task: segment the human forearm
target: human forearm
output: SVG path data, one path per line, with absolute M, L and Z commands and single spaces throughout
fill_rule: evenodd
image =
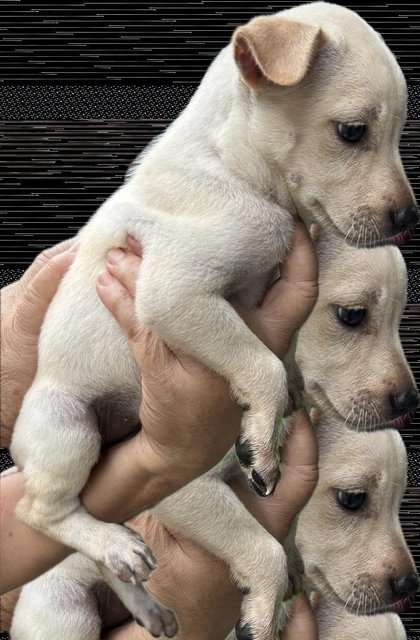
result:
M 29 527 L 17 518 L 14 513 L 17 504 L 24 494 L 24 483 L 23 474 L 16 469 L 15 473 L 1 475 L 1 525 L 0 538 L 1 542 L 0 555 L 1 572 L 0 577 L 0 592 L 5 593 L 33 579 L 65 558 L 72 550 Z
M 167 479 L 167 475 L 157 473 L 145 456 L 145 452 L 137 446 L 137 442 L 134 438 L 108 450 L 93 471 L 86 487 L 81 496 L 82 503 L 88 511 L 98 518 L 114 522 L 121 522 L 145 509 L 178 488 Z M 17 470 L 12 473 L 1 474 L 1 563 L 0 592 L 4 593 L 34 579 L 62 560 L 74 550 L 70 549 L 26 525 L 15 516 L 15 507 L 24 494 L 24 481 L 23 474 Z

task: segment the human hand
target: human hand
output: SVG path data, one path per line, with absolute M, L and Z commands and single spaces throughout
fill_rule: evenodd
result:
M 112 250 L 108 256 L 107 271 L 102 273 L 97 282 L 98 294 L 126 332 L 134 355 L 142 372 L 142 401 L 140 411 L 142 430 L 137 438 L 137 445 L 147 452 L 147 459 L 160 474 L 171 476 L 174 488 L 180 487 L 215 465 L 232 445 L 239 434 L 241 413 L 229 394 L 227 382 L 185 353 L 171 350 L 158 336 L 140 326 L 135 316 L 133 300 L 135 286 L 141 261 L 140 248 L 134 240 L 128 239 L 129 250 Z M 236 309 L 259 337 L 281 358 L 286 354 L 295 333 L 308 316 L 317 298 L 317 268 L 315 252 L 305 225 L 297 222 L 292 247 L 282 268 L 282 278 L 271 287 L 260 307 L 252 311 L 235 305 Z
M 231 583 L 227 566 L 198 545 L 179 535 L 175 536 L 164 527 L 153 513 L 146 512 L 130 520 L 130 526 L 141 533 L 158 558 L 158 566 L 149 579 L 147 586 L 160 600 L 177 613 L 181 628 L 179 640 L 224 640 L 239 618 L 241 597 L 239 590 Z M 263 500 L 247 490 L 241 474 L 230 485 L 254 516 L 280 541 L 284 540 L 295 517 L 310 497 L 317 481 L 317 444 L 315 436 L 305 412 L 301 411 L 294 416 L 292 425 L 281 452 L 282 466 L 282 476 L 274 494 Z M 293 614 L 281 636 L 282 640 L 316 640 L 316 626 L 312 612 L 306 600 L 298 597 L 292 604 Z M 142 640 L 151 637 L 134 622 L 106 635 L 104 640 Z M 107 624 L 115 626 L 119 621 L 111 617 Z
M 2 390 L 1 413 L 1 446 L 9 447 L 14 425 L 24 396 L 30 386 L 35 375 L 37 363 L 38 338 L 46 310 L 54 295 L 63 276 L 75 257 L 78 245 L 73 237 L 39 254 L 33 263 L 20 279 L 1 290 L 1 386 Z

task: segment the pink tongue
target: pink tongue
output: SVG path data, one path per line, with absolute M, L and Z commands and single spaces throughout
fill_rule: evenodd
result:
M 412 416 L 409 414 L 407 414 L 395 419 L 392 423 L 395 428 L 398 429 L 404 428 L 409 426 L 410 425 L 412 420 Z
M 409 610 L 411 606 L 412 602 L 411 598 L 407 597 L 399 601 L 392 606 L 392 610 L 396 613 L 403 613 Z
M 404 244 L 410 240 L 412 236 L 412 231 L 408 229 L 404 231 L 403 231 L 392 238 L 393 242 L 393 243 L 399 246 Z

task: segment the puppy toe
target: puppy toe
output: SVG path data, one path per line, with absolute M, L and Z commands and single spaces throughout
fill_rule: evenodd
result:
M 259 496 L 263 497 L 267 497 L 271 495 L 274 491 L 279 481 L 280 477 L 280 471 L 277 467 L 276 469 L 268 473 L 266 472 L 264 475 L 259 473 L 254 469 L 252 469 L 251 474 L 248 478 L 251 487 Z
M 252 633 L 251 628 L 249 624 L 238 621 L 238 622 L 235 627 L 235 631 L 237 640 L 254 640 L 254 636 Z

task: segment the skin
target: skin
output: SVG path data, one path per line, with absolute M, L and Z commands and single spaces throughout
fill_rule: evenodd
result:
M 126 520 L 213 466 L 233 443 L 239 432 L 240 412 L 231 399 L 225 382 L 184 354 L 174 353 L 150 331 L 146 331 L 135 321 L 132 292 L 141 258 L 127 250 L 122 261 L 115 262 L 115 252 L 107 264 L 108 284 L 104 273 L 98 278 L 97 291 L 103 302 L 124 328 L 143 375 L 140 415 L 143 429 L 137 436 L 107 451 L 93 473 L 83 495 L 83 503 L 95 516 L 116 521 Z M 21 370 L 36 372 L 36 347 L 43 316 L 59 282 L 72 260 L 71 254 L 61 254 L 54 258 L 50 255 L 37 260 L 19 282 L 3 290 L 4 322 L 3 388 L 7 388 L 8 380 L 21 380 L 21 385 L 14 384 L 13 403 L 4 407 L 2 435 L 5 445 L 9 442 L 20 403 L 31 381 L 29 374 L 25 379 L 16 374 Z M 317 296 L 315 255 L 305 228 L 298 223 L 293 247 L 282 269 L 282 280 L 274 285 L 267 294 L 263 304 L 257 311 L 239 310 L 253 329 L 280 357 L 286 353 L 291 339 L 311 310 Z M 2 537 L 4 592 L 34 578 L 67 555 L 69 550 L 26 526 L 13 517 L 13 508 L 23 493 L 23 480 L 20 473 L 7 474 L 2 483 L 3 522 Z M 292 480 L 289 473 L 283 473 L 283 492 L 287 497 L 277 509 L 278 493 L 260 505 L 261 501 L 239 485 L 237 489 L 252 510 L 276 535 L 285 536 L 291 521 L 310 496 L 316 481 L 316 445 L 306 414 L 301 414 L 294 431 L 297 439 L 290 466 L 296 477 Z M 150 514 L 142 514 L 141 532 L 156 550 L 163 534 Z M 165 579 L 158 582 L 167 585 L 179 574 L 169 565 Z M 220 604 L 221 588 L 213 582 L 219 600 L 210 594 L 203 596 Z M 179 561 L 184 564 L 189 556 L 177 541 L 180 550 Z M 202 588 L 204 583 L 195 563 L 191 568 Z M 229 589 L 233 588 L 223 566 L 225 583 Z M 237 592 L 231 602 L 239 607 L 239 596 Z M 13 560 L 19 554 L 19 567 L 14 566 Z M 302 462 L 301 453 L 312 454 Z M 195 554 L 205 557 L 205 553 L 200 548 Z M 27 344 L 27 350 L 18 349 L 19 344 Z M 22 353 L 28 354 L 28 362 L 22 360 Z M 131 244 L 131 250 L 139 251 L 139 247 Z M 210 572 L 214 573 L 214 558 Z M 295 494 L 289 491 L 296 485 Z M 172 591 L 179 595 L 179 588 Z

